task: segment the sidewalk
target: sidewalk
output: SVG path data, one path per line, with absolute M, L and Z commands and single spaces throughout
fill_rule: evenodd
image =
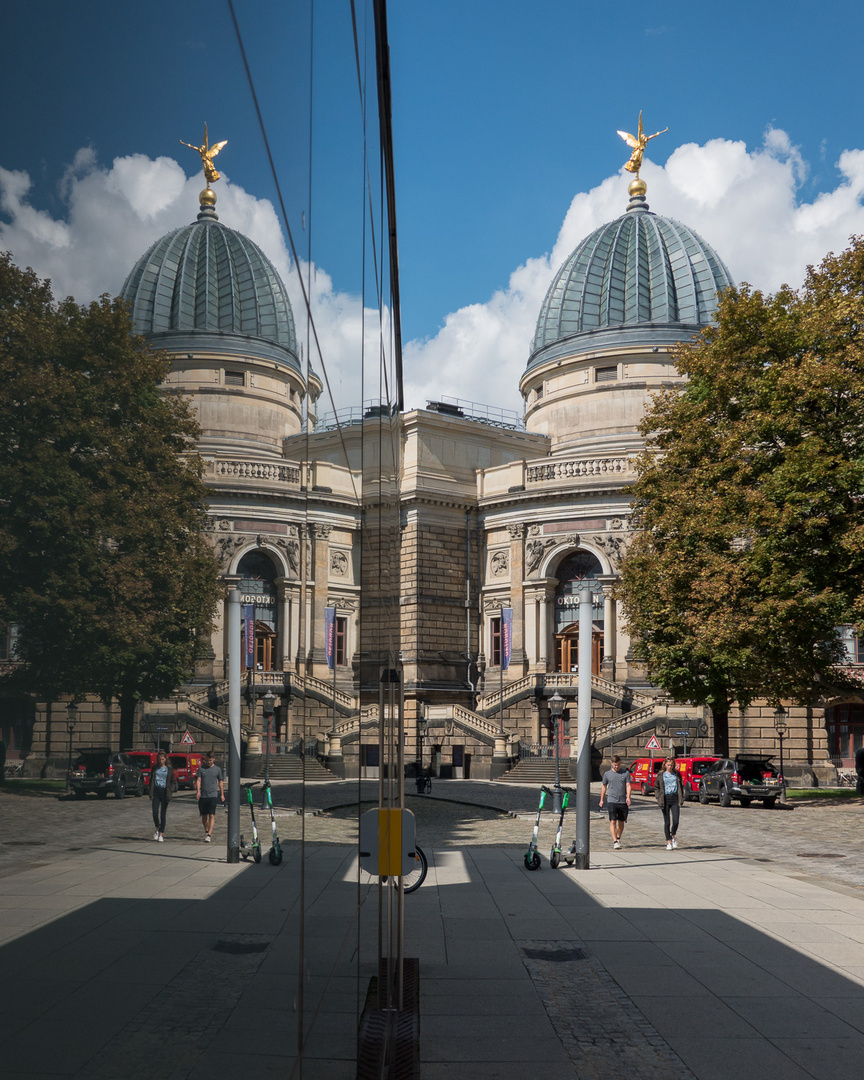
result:
M 860 1076 L 864 1054 L 864 890 L 795 875 L 716 851 L 635 847 L 611 852 L 605 822 L 592 820 L 592 870 L 524 870 L 524 847 L 436 846 L 425 886 L 406 899 L 406 955 L 419 957 L 422 1078 L 602 1078 L 606 1080 L 757 1080 Z M 377 965 L 378 887 L 358 879 L 353 846 L 307 842 L 305 861 L 297 843 L 288 845 L 283 865 L 226 864 L 224 847 L 179 840 L 159 845 L 129 838 L 0 875 L 0 1061 L 7 1080 L 71 1077 L 136 1080 L 294 1077 L 354 1078 L 357 1018 Z M 301 1065 L 298 1049 L 300 1025 L 306 1036 Z

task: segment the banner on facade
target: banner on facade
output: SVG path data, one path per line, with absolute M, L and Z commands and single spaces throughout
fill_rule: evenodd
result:
M 245 666 L 247 670 L 253 669 L 255 665 L 255 609 L 254 605 L 243 605 L 244 632 L 244 644 Z
M 329 669 L 333 670 L 335 663 L 335 617 L 336 609 L 333 607 L 325 607 L 325 645 L 327 665 Z
M 501 608 L 501 662 L 502 670 L 508 670 L 512 651 L 512 631 L 513 609 L 509 607 Z

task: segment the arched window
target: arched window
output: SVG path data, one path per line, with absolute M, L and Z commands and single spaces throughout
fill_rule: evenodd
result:
M 277 571 L 269 557 L 263 551 L 253 550 L 246 553 L 240 561 L 237 571 L 240 576 L 239 588 L 244 620 L 251 614 L 254 625 L 254 665 L 256 670 L 270 671 L 274 669 L 278 623 L 278 608 L 275 581 Z M 247 668 L 245 648 L 243 654 L 243 668 Z
M 599 675 L 603 651 L 603 637 L 604 611 L 599 577 L 604 571 L 597 557 L 587 551 L 578 550 L 565 557 L 559 565 L 556 574 L 559 583 L 555 592 L 555 604 L 554 625 L 556 652 L 556 670 L 562 672 L 576 671 L 578 666 L 578 627 L 579 593 L 588 587 L 595 597 L 592 609 L 592 672 Z

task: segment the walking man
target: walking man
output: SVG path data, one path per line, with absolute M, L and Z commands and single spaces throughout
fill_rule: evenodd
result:
M 607 801 L 610 831 L 614 849 L 621 849 L 621 838 L 628 815 L 631 802 L 631 784 L 629 770 L 622 770 L 620 756 L 616 755 L 612 757 L 611 768 L 603 775 L 600 793 L 599 808 L 603 808 L 604 799 Z
M 224 780 L 222 770 L 214 764 L 214 755 L 212 751 L 206 751 L 204 755 L 204 760 L 197 773 L 195 779 L 196 796 L 204 830 L 204 841 L 209 843 L 215 823 L 215 815 L 217 799 L 224 805 Z

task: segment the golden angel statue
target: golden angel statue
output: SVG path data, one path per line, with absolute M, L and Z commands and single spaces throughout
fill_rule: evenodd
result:
M 644 154 L 648 141 L 667 131 L 668 127 L 652 135 L 644 135 L 641 109 L 640 111 L 636 136 L 620 130 L 616 133 L 634 150 L 624 168 L 638 177 Z
M 212 160 L 227 143 L 227 139 L 209 147 L 207 125 L 205 121 L 203 143 L 200 147 L 180 140 L 181 144 L 191 148 L 200 154 L 206 181 L 209 186 L 219 179 L 220 175 L 213 165 Z

